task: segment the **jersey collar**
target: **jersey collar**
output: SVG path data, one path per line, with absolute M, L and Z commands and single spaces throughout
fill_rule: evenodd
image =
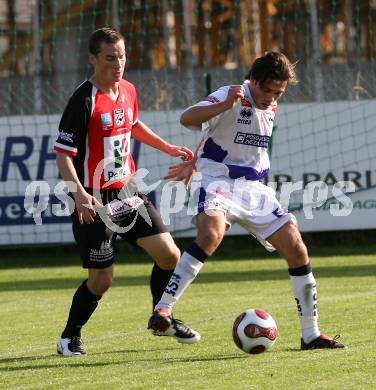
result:
M 250 82 L 249 80 L 245 80 L 243 83 L 243 87 L 245 92 L 244 97 L 248 102 L 250 102 L 253 107 L 256 107 L 255 103 L 251 94 L 250 87 Z

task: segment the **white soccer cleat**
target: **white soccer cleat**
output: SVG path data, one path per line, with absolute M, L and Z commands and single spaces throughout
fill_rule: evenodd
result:
M 57 343 L 57 353 L 64 356 L 82 356 L 86 354 L 86 353 L 83 347 L 83 343 L 81 337 L 77 336 L 73 336 L 72 338 L 60 338 Z

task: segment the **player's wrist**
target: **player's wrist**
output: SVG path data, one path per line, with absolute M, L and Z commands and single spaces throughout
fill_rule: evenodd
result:
M 85 198 L 89 195 L 86 191 L 82 186 L 77 186 L 77 188 L 75 192 L 72 192 L 73 198 L 74 196 L 75 201 L 82 200 L 80 199 Z
M 227 100 L 223 102 L 224 104 L 224 108 L 223 112 L 228 110 L 232 108 L 234 106 L 235 102 L 236 101 L 232 99 L 228 99 L 230 100 Z
M 171 156 L 173 156 L 175 150 L 175 146 L 170 144 L 166 143 L 166 145 L 165 145 L 163 150 L 162 151 Z

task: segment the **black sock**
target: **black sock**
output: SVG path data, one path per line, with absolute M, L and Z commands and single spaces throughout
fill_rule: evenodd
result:
M 155 262 L 151 274 L 150 283 L 150 287 L 153 300 L 153 311 L 154 308 L 161 298 L 164 291 L 172 275 L 174 270 L 164 270 L 159 267 Z
M 61 336 L 63 338 L 71 338 L 74 336 L 80 336 L 82 326 L 85 325 L 95 310 L 101 297 L 94 294 L 90 292 L 87 286 L 87 278 L 80 286 L 75 293 L 73 297 L 71 306 L 66 326 Z

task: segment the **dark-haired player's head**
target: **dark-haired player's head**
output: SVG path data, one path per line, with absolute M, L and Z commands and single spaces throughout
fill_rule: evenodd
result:
M 258 83 L 262 84 L 269 80 L 286 81 L 290 84 L 296 84 L 297 80 L 294 68 L 296 66 L 290 62 L 286 56 L 282 53 L 273 51 L 274 52 L 267 52 L 264 56 L 260 57 L 255 60 L 246 76 L 245 75 L 246 79 L 253 80 Z
M 115 44 L 119 41 L 124 39 L 123 35 L 118 31 L 112 28 L 108 27 L 104 27 L 96 30 L 92 33 L 89 39 L 89 53 L 96 57 L 101 50 L 101 43 L 111 44 Z
M 253 98 L 258 108 L 265 109 L 275 102 L 278 98 L 282 96 L 285 91 L 288 84 L 294 84 L 298 83 L 294 69 L 295 65 L 291 63 L 285 55 L 279 52 L 267 52 L 264 56 L 260 57 L 255 60 L 246 76 L 246 79 L 250 80 L 251 90 Z
M 93 65 L 95 78 L 100 84 L 109 85 L 118 82 L 122 79 L 126 62 L 126 56 L 124 38 L 122 34 L 113 28 L 103 27 L 93 32 L 89 39 L 89 62 Z

